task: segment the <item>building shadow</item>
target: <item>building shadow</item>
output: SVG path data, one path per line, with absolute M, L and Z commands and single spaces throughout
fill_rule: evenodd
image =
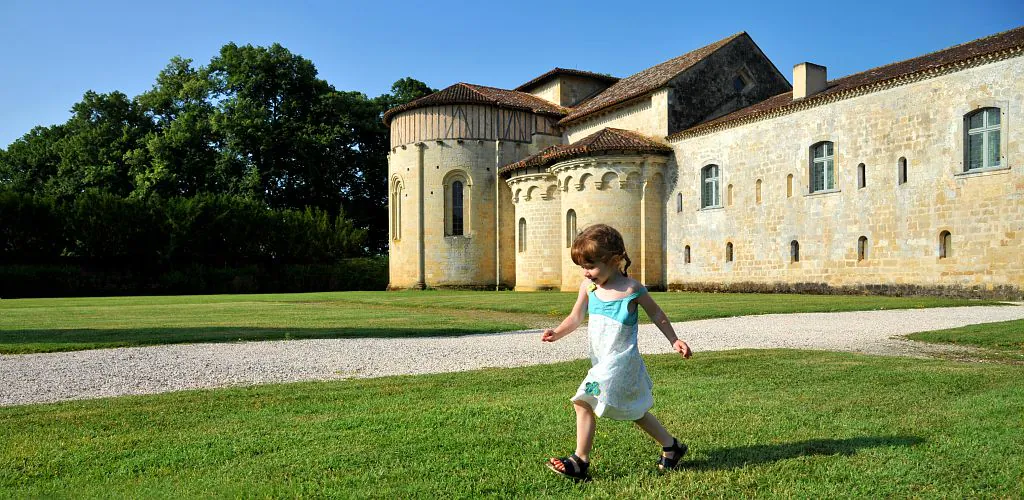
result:
M 843 439 L 820 439 L 768 445 L 755 445 L 715 449 L 708 451 L 706 459 L 690 460 L 683 460 L 680 465 L 688 470 L 721 470 L 734 469 L 806 456 L 833 455 L 851 456 L 861 449 L 878 447 L 915 446 L 926 441 L 922 438 L 913 436 L 872 436 Z

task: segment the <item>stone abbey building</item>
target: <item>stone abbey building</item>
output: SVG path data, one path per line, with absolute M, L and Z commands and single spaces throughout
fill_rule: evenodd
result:
M 460 83 L 389 111 L 384 118 L 389 127 L 390 288 L 576 289 L 583 277 L 568 255 L 572 238 L 589 223 L 607 223 L 622 231 L 633 264 L 629 273 L 653 289 L 921 293 L 1020 298 L 1024 290 L 1024 31 L 1024 27 L 830 81 L 824 67 L 805 62 L 793 68 L 792 85 L 746 33 L 739 33 L 622 79 L 584 71 L 556 68 L 511 90 Z

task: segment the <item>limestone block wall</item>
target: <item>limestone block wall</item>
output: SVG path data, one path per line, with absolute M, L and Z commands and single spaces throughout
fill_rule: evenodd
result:
M 599 223 L 611 225 L 622 233 L 632 264 L 629 270 L 631 276 L 641 279 L 646 275 L 650 282 L 646 283 L 657 288 L 664 283 L 661 270 L 664 244 L 663 236 L 664 202 L 659 199 L 651 203 L 652 210 L 644 210 L 645 183 L 652 188 L 662 182 L 666 159 L 659 156 L 622 155 L 580 158 L 558 163 L 551 167 L 551 173 L 558 178 L 558 188 L 561 193 L 561 207 L 559 218 L 562 267 L 561 290 L 577 290 L 583 275 L 571 258 L 565 219 L 569 210 L 575 210 L 577 231 L 581 232 L 588 225 Z
M 746 283 L 894 289 L 921 288 L 986 295 L 1012 295 L 1024 289 L 1024 130 L 1024 58 L 1017 57 L 938 76 L 768 119 L 673 141 L 679 181 L 667 195 L 667 259 L 669 284 L 686 288 Z M 1002 169 L 964 174 L 964 116 L 974 110 L 991 105 L 1002 109 Z M 809 194 L 810 147 L 821 140 L 834 142 L 836 189 L 823 193 Z M 720 165 L 723 207 L 700 210 L 700 169 L 707 164 Z M 950 256 L 940 259 L 940 233 L 951 232 Z M 907 159 L 907 182 L 900 184 L 897 173 L 900 158 Z M 857 243 L 862 236 L 867 240 L 867 257 L 859 261 Z M 791 241 L 799 243 L 799 262 L 791 262 Z M 866 186 L 858 185 L 858 164 L 864 164 Z M 725 262 L 726 243 L 733 243 L 733 262 Z M 675 194 L 683 195 L 683 210 L 676 212 Z M 691 263 L 684 263 L 685 245 L 691 246 Z M 761 180 L 761 201 L 757 201 L 757 180 Z M 732 204 L 726 192 L 733 185 Z M 792 175 L 791 196 L 786 181 Z
M 568 143 L 574 142 L 600 130 L 609 127 L 635 131 L 656 138 L 662 138 L 668 135 L 668 104 L 671 90 L 667 88 L 655 91 L 647 97 L 630 104 L 606 113 L 600 113 L 576 123 L 570 124 L 565 131 Z
M 433 140 L 395 147 L 389 157 L 389 179 L 402 181 L 400 239 L 392 237 L 389 254 L 390 289 L 414 288 L 419 284 L 420 268 L 418 235 L 421 203 L 423 222 L 423 285 L 430 287 L 495 287 L 498 255 L 497 239 L 500 231 L 496 216 L 495 199 L 500 193 L 508 194 L 496 182 L 496 171 L 499 166 L 537 152 L 534 144 L 503 141 L 471 140 Z M 465 181 L 464 196 L 464 235 L 453 235 L 446 227 L 445 188 L 452 175 L 462 175 Z M 502 285 L 512 286 L 514 279 L 513 255 L 502 253 Z M 511 212 L 510 197 L 499 198 L 500 210 Z M 422 167 L 423 180 L 422 199 L 420 195 L 419 172 Z M 509 235 L 501 235 L 503 242 Z
M 559 247 L 559 211 L 560 199 L 555 177 L 547 173 L 534 173 L 510 177 L 507 182 L 512 192 L 512 199 L 515 209 L 514 228 L 515 236 L 516 290 L 530 291 L 535 290 L 558 289 L 561 281 L 561 267 Z

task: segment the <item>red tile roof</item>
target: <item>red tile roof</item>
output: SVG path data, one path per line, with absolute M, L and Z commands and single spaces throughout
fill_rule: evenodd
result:
M 666 85 L 670 80 L 691 67 L 717 50 L 740 36 L 748 36 L 744 31 L 639 72 L 619 81 L 593 98 L 572 109 L 570 113 L 558 123 L 564 125 L 607 108 L 642 96 Z
M 396 114 L 407 110 L 431 106 L 450 104 L 481 104 L 507 108 L 524 110 L 557 117 L 566 116 L 568 108 L 557 105 L 527 93 L 465 83 L 458 83 L 409 103 L 388 110 L 383 117 L 385 124 L 389 124 L 391 118 Z
M 567 75 L 585 77 L 603 81 L 610 83 L 614 83 L 620 80 L 620 78 L 593 72 L 573 69 L 559 68 L 557 67 L 515 88 L 514 90 L 524 92 L 544 81 L 557 75 Z
M 897 84 L 902 80 L 917 75 L 925 75 L 967 63 L 1015 51 L 1019 53 L 1024 52 L 1024 26 L 911 59 L 879 67 L 827 82 L 826 89 L 816 94 L 801 99 L 793 100 L 791 92 L 782 93 L 755 104 L 718 118 L 670 135 L 670 140 L 701 133 L 715 129 L 724 124 L 747 119 L 751 120 L 792 109 L 800 109 Z
M 545 167 L 561 161 L 573 158 L 617 151 L 625 151 L 639 153 L 652 153 L 669 154 L 673 151 L 671 147 L 653 140 L 641 134 L 631 131 L 612 128 L 605 128 L 574 143 L 566 145 L 555 145 L 545 149 L 538 153 L 519 161 L 500 168 L 499 174 L 526 167 Z

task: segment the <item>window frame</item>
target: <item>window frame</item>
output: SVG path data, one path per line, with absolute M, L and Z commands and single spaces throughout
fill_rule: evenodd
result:
M 823 140 L 811 145 L 809 149 L 808 194 L 836 191 L 836 169 L 835 162 L 836 152 L 835 141 Z M 816 190 L 816 174 L 821 163 L 821 188 Z M 817 156 L 817 150 L 820 146 L 822 151 L 821 156 Z M 831 185 L 829 185 L 829 180 L 831 180 Z
M 717 164 L 708 164 L 701 168 L 700 174 L 701 184 L 700 182 L 701 196 L 701 209 L 722 208 L 720 191 L 721 185 L 721 176 L 722 172 L 721 167 Z M 711 200 L 706 199 L 710 191 L 711 196 Z M 707 188 L 708 185 L 712 185 L 709 192 Z M 713 171 L 713 176 L 708 174 Z
M 1004 167 L 1002 160 L 1004 149 L 1002 141 L 1004 133 L 1003 126 L 1005 121 L 1001 108 L 996 106 L 984 106 L 964 115 L 963 119 L 964 143 L 964 150 L 963 173 L 970 173 L 993 169 L 999 169 Z M 979 134 L 982 138 L 981 150 L 982 166 L 971 169 L 970 138 Z M 990 164 L 990 148 L 992 133 L 999 133 L 997 144 L 996 164 Z M 982 115 L 982 127 L 970 129 L 970 119 L 980 114 Z M 989 124 L 990 111 L 995 111 L 994 115 L 998 117 L 999 123 L 994 125 Z

